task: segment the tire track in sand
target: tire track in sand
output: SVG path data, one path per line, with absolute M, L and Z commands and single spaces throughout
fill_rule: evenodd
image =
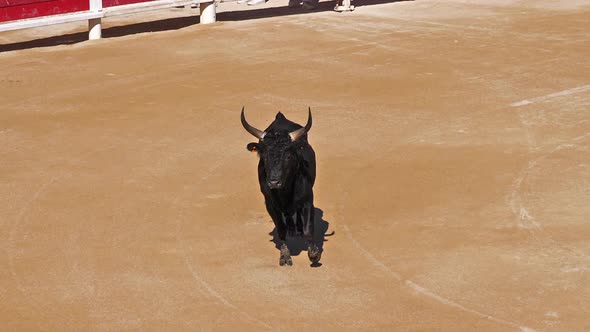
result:
M 36 190 L 28 201 L 26 201 L 12 224 L 10 228 L 7 244 L 6 254 L 8 259 L 10 273 L 13 280 L 16 284 L 18 290 L 26 301 L 30 303 L 35 311 L 41 312 L 40 303 L 30 296 L 29 296 L 27 291 L 23 285 L 15 267 L 15 256 L 17 255 L 15 245 L 15 240 L 19 225 L 24 221 L 34 205 L 42 196 L 45 192 L 58 178 L 54 176 L 43 184 Z M 37 327 L 41 330 L 45 330 L 43 326 L 39 324 L 39 320 L 34 320 Z
M 190 252 L 194 252 L 192 246 L 182 236 L 182 223 L 184 219 L 184 213 L 186 209 L 186 205 L 179 204 L 180 198 L 181 196 L 185 196 L 184 202 L 190 197 L 197 197 L 194 195 L 180 194 L 176 196 L 171 205 L 171 209 L 177 210 L 175 217 L 177 221 L 176 228 L 176 240 L 179 247 L 178 253 L 179 251 L 182 255 L 183 261 L 187 269 L 190 273 L 194 281 L 204 289 L 206 293 L 214 298 L 222 304 L 223 306 L 236 312 L 245 319 L 261 326 L 268 330 L 273 330 L 272 326 L 267 323 L 256 318 L 234 304 L 225 297 L 199 274 L 198 264 L 191 260 L 187 253 Z M 199 186 L 210 177 L 210 175 L 224 164 L 222 161 L 218 161 L 202 176 L 200 183 L 193 184 L 194 188 Z
M 563 150 L 577 147 L 576 143 L 590 137 L 590 131 L 588 133 L 578 136 L 565 143 L 560 144 L 548 152 L 541 154 L 535 158 L 531 159 L 523 169 L 519 173 L 513 182 L 509 200 L 509 205 L 513 213 L 518 219 L 518 227 L 528 230 L 534 237 L 534 230 L 542 230 L 542 225 L 538 223 L 523 202 L 522 193 L 522 186 L 527 180 L 532 170 L 537 167 L 539 163 L 553 154 Z M 512 103 L 508 106 L 515 108 L 519 108 L 536 103 L 544 102 L 556 98 L 563 97 L 584 92 L 590 90 L 590 84 L 564 90 L 538 97 L 527 99 Z M 518 118 L 521 124 L 524 128 L 530 155 L 539 149 L 538 145 L 535 141 L 531 128 L 533 121 L 517 109 Z
M 532 328 L 499 318 L 493 316 L 464 306 L 429 289 L 408 279 L 406 279 L 386 265 L 373 255 L 359 242 L 354 238 L 351 231 L 347 225 L 343 224 L 342 226 L 345 231 L 347 237 L 353 244 L 371 264 L 389 276 L 401 283 L 400 287 L 408 288 L 418 294 L 429 298 L 444 305 L 455 308 L 463 312 L 468 313 L 493 322 L 519 329 L 521 332 L 536 332 L 536 330 Z
M 552 155 L 558 152 L 579 147 L 579 143 L 590 138 L 590 132 L 587 132 L 555 147 L 547 152 L 542 153 L 531 159 L 527 164 L 519 173 L 513 182 L 508 202 L 512 212 L 517 217 L 517 223 L 520 228 L 525 229 L 538 244 L 542 247 L 542 240 L 537 234 L 543 234 L 547 242 L 551 244 L 554 248 L 559 248 L 565 254 L 571 254 L 583 261 L 588 259 L 588 254 L 577 249 L 569 247 L 553 239 L 549 233 L 544 230 L 542 224 L 537 221 L 530 208 L 526 206 L 523 196 L 523 185 L 528 182 L 531 172 L 538 167 L 540 163 Z M 575 93 L 584 92 L 590 88 L 590 84 L 581 87 L 565 90 L 540 97 L 525 100 L 511 104 L 510 106 L 518 108 L 539 102 L 544 102 L 553 98 L 564 97 Z M 538 144 L 535 142 L 532 130 L 533 120 L 529 118 L 518 109 L 518 116 L 521 124 L 524 128 L 528 144 L 529 154 L 532 154 L 539 150 Z M 561 269 L 566 273 L 569 269 Z
M 389 277 L 394 279 L 399 282 L 399 287 L 410 290 L 417 294 L 435 301 L 446 306 L 454 308 L 462 312 L 476 316 L 499 324 L 517 329 L 522 332 L 537 332 L 536 329 L 493 316 L 489 314 L 467 307 L 451 299 L 445 297 L 409 279 L 404 278 L 401 274 L 395 271 L 386 265 L 362 245 L 359 241 L 355 239 L 348 225 L 342 223 L 342 226 L 348 239 L 358 250 L 371 264 Z M 342 199 L 347 201 L 349 196 L 348 191 L 344 190 L 341 184 L 339 192 L 343 193 Z M 341 208 L 337 208 L 339 215 L 343 215 Z M 358 178 L 357 174 L 350 178 Z M 338 204 L 337 206 L 341 207 L 345 204 Z M 360 174 L 360 171 L 355 172 Z
M 513 182 L 509 201 L 509 205 L 514 215 L 518 217 L 518 223 L 519 227 L 531 231 L 532 234 L 534 230 L 542 230 L 542 225 L 537 222 L 523 201 L 522 194 L 522 187 L 524 183 L 526 183 L 532 170 L 537 167 L 540 162 L 552 155 L 560 151 L 578 147 L 577 143 L 585 139 L 590 137 L 590 133 L 587 133 L 574 138 L 570 141 L 559 145 L 551 150 L 536 157 L 530 160 L 527 164 L 519 173 Z M 528 143 L 534 145 L 529 148 L 532 149 L 536 149 L 536 145 L 533 143 Z M 528 126 L 525 125 L 527 132 L 529 131 Z

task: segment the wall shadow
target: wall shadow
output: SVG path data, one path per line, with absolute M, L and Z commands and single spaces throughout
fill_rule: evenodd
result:
M 240 21 L 263 18 L 282 16 L 286 16 L 306 14 L 328 11 L 333 11 L 336 1 L 324 1 L 319 3 L 318 8 L 311 10 L 306 10 L 302 8 L 290 8 L 287 6 L 258 9 L 254 9 L 245 11 L 223 12 L 217 14 L 217 21 Z M 415 1 L 413 0 L 353 0 L 352 4 L 357 7 L 383 4 L 410 1 Z M 276 0 L 268 0 L 271 1 L 278 1 Z
M 334 231 L 326 235 L 330 223 L 323 219 L 323 212 L 320 208 L 315 208 L 314 217 L 314 228 L 315 226 L 314 242 L 322 254 L 324 242 L 329 241 L 325 238 L 335 235 Z M 287 235 L 287 244 L 292 256 L 298 256 L 303 251 L 307 251 L 307 243 L 302 236 L 291 236 Z M 270 241 L 275 243 L 275 246 L 279 251 L 281 243 L 276 229 L 275 227 L 269 235 L 273 237 Z M 320 261 L 320 263 L 310 265 L 313 267 L 318 267 L 322 265 Z
M 103 38 L 110 38 L 136 34 L 138 33 L 176 30 L 200 23 L 199 22 L 199 15 L 180 17 L 153 21 L 106 28 L 102 30 L 102 34 Z M 88 31 L 74 33 L 38 39 L 27 41 L 0 45 L 0 53 L 3 52 L 19 50 L 40 47 L 48 47 L 60 45 L 70 45 L 88 40 Z

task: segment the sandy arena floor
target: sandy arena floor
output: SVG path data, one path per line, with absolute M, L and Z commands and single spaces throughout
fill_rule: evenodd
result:
M 355 13 L 340 14 L 330 11 L 331 3 L 311 15 L 272 6 L 218 14 L 222 22 L 207 26 L 183 22 L 187 10 L 163 11 L 162 32 L 133 34 L 142 24 L 105 32 L 121 36 L 70 44 L 66 38 L 81 38 L 84 25 L 57 26 L 38 41 L 29 42 L 35 29 L 2 34 L 0 60 L 0 320 L 3 331 L 305 331 L 590 331 L 590 143 L 590 1 L 533 0 L 358 2 Z M 305 251 L 294 257 L 294 267 L 278 267 L 278 252 L 268 234 L 273 229 L 257 186 L 256 157 L 244 148 L 254 139 L 240 127 L 239 111 L 244 104 L 250 123 L 264 128 L 280 109 L 292 120 L 303 123 L 310 105 L 315 119 L 309 138 L 319 157 L 315 204 L 323 213 L 317 224 L 326 234 L 321 268 L 311 268 Z

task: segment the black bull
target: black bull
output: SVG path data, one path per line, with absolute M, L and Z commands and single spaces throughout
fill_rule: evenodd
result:
M 313 187 L 316 175 L 316 169 L 315 154 L 307 139 L 307 133 L 311 128 L 312 123 L 311 110 L 309 110 L 307 123 L 304 127 L 289 120 L 280 112 L 266 130 L 262 131 L 251 126 L 246 120 L 242 108 L 241 117 L 242 126 L 251 134 L 259 139 L 258 143 L 248 143 L 247 148 L 251 151 L 257 151 L 259 156 L 258 177 L 261 191 L 264 197 L 267 210 L 275 225 L 280 242 L 280 265 L 292 265 L 292 259 L 286 243 L 286 236 L 302 234 L 307 242 L 309 259 L 314 264 L 319 262 L 321 255 L 320 251 L 314 242 L 314 220 Z

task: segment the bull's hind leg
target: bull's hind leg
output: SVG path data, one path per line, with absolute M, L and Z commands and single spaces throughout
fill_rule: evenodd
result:
M 308 257 L 312 263 L 317 263 L 320 261 L 321 257 L 321 253 L 317 245 L 313 244 L 308 245 Z
M 313 263 L 318 263 L 321 257 L 321 253 L 314 240 L 314 209 L 313 204 L 305 204 L 300 214 L 299 214 L 303 220 L 303 229 L 304 237 L 307 242 L 308 246 L 308 256 L 309 260 Z

